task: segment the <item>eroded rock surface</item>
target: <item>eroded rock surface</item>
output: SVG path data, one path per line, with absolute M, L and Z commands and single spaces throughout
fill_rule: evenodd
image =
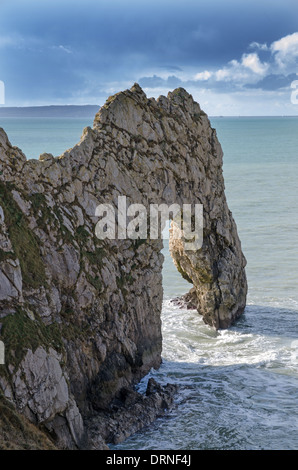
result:
M 0 366 L 0 384 L 5 394 L 31 421 L 43 424 L 63 447 L 84 447 L 87 438 L 84 423 L 96 413 L 109 411 L 112 400 L 154 368 L 160 366 L 162 342 L 160 313 L 162 304 L 162 240 L 100 240 L 95 236 L 96 208 L 99 204 L 112 204 L 117 207 L 117 196 L 127 196 L 127 204 L 140 203 L 147 207 L 151 204 L 202 204 L 204 208 L 204 235 L 202 248 L 194 251 L 187 250 L 183 239 L 171 239 L 170 245 L 171 254 L 180 273 L 193 284 L 192 300 L 208 325 L 218 328 L 228 327 L 244 311 L 246 295 L 245 259 L 242 253 L 235 223 L 226 203 L 222 170 L 222 149 L 206 115 L 186 91 L 180 88 L 157 100 L 148 98 L 137 84 L 130 89 L 111 97 L 96 115 L 93 128 L 86 128 L 79 143 L 58 158 L 48 154 L 41 155 L 39 160 L 27 160 L 21 150 L 11 145 L 4 131 L 0 130 L 0 338 L 6 346 L 6 366 Z M 172 233 L 178 228 L 173 224 Z

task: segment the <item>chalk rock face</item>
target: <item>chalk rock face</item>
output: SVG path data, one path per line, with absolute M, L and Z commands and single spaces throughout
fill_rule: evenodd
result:
M 86 128 L 79 143 L 59 157 L 44 153 L 39 160 L 27 160 L 21 150 L 11 145 L 4 131 L 0 129 L 0 338 L 5 344 L 6 367 L 0 365 L 0 384 L 6 396 L 15 401 L 17 408 L 35 422 L 43 423 L 64 447 L 79 447 L 85 439 L 83 421 L 98 411 L 108 410 L 112 400 L 123 389 L 138 381 L 152 368 L 160 366 L 162 342 L 160 313 L 162 304 L 162 240 L 148 237 L 143 239 L 119 237 L 99 239 L 96 227 L 100 220 L 95 208 L 101 204 L 109 204 L 117 209 L 118 196 L 126 196 L 126 205 L 142 204 L 148 212 L 151 204 L 203 205 L 203 244 L 191 250 L 184 236 L 177 238 L 182 228 L 173 220 L 171 230 L 170 251 L 178 270 L 193 286 L 192 295 L 194 304 L 206 323 L 217 328 L 227 328 L 244 311 L 246 296 L 245 258 L 242 253 L 235 223 L 226 203 L 222 170 L 222 149 L 206 115 L 183 88 L 158 99 L 148 99 L 137 83 L 133 88 L 110 97 L 95 117 L 93 128 Z

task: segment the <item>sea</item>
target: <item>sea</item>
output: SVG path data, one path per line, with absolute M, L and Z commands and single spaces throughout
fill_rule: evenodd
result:
M 153 370 L 137 385 L 140 392 L 144 391 L 149 378 L 153 377 L 161 383 L 172 383 L 179 386 L 173 409 L 146 428 L 111 449 L 142 450 L 298 450 L 298 121 L 298 117 L 210 117 L 211 125 L 215 127 L 224 152 L 224 174 L 227 200 L 236 222 L 247 264 L 248 290 L 247 306 L 243 315 L 232 328 L 217 331 L 206 325 L 196 311 L 182 309 L 172 303 L 172 299 L 187 292 L 191 287 L 176 271 L 168 251 L 168 240 L 164 241 L 164 260 L 163 277 L 164 298 L 162 315 L 163 335 L 162 366 L 157 370 Z M 12 144 L 20 147 L 29 158 L 37 158 L 43 151 L 59 155 L 79 141 L 83 128 L 92 125 L 92 118 L 0 118 L 0 126 L 5 129 Z

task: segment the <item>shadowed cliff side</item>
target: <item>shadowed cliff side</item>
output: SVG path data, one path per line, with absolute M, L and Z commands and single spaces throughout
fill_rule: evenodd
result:
M 0 131 L 0 338 L 5 346 L 5 366 L 0 366 L 0 385 L 6 397 L 14 402 L 18 410 L 34 423 L 42 423 L 62 447 L 74 448 L 86 445 L 88 439 L 83 422 L 98 413 L 106 412 L 115 397 L 161 363 L 162 338 L 160 317 L 162 302 L 162 241 L 146 239 L 100 240 L 95 236 L 96 208 L 99 204 L 112 204 L 117 207 L 117 196 L 126 196 L 127 204 L 138 203 L 148 208 L 150 204 L 202 204 L 204 209 L 204 235 L 202 248 L 192 251 L 186 250 L 185 240 L 172 237 L 177 227 L 173 223 L 170 249 L 178 271 L 194 285 L 192 298 L 206 323 L 217 328 L 227 328 L 244 310 L 247 290 L 245 272 L 245 262 L 235 224 L 226 202 L 222 172 L 222 149 L 206 115 L 183 88 L 158 99 L 148 99 L 140 87 L 135 84 L 131 89 L 111 97 L 96 115 L 93 128 L 85 128 L 80 142 L 56 159 L 50 154 L 42 154 L 39 160 L 27 160 L 21 150 L 11 145 L 4 131 Z

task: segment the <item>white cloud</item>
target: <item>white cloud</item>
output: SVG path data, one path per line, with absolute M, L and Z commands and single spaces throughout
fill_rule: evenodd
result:
M 298 53 L 297 45 L 298 47 L 298 32 L 286 36 L 272 43 L 271 46 L 272 51 L 281 51 L 285 53 L 286 53 L 290 52 L 294 50 Z
M 263 51 L 268 51 L 269 49 L 269 48 L 266 43 L 264 43 L 262 44 L 255 41 L 253 42 L 248 46 L 253 49 L 257 49 Z
M 268 64 L 264 63 L 261 62 L 257 54 L 255 53 L 252 53 L 248 54 L 244 54 L 242 57 L 242 65 L 248 68 L 254 72 L 255 73 L 260 75 L 264 75 L 267 72 L 268 68 Z
M 195 76 L 195 80 L 207 80 L 212 76 L 212 72 L 211 72 L 207 70 L 206 70 L 203 72 L 197 73 Z
M 286 36 L 272 43 L 270 48 L 272 52 L 275 57 L 275 60 L 277 64 L 281 69 L 285 69 L 296 65 L 297 69 L 298 51 L 298 32 L 294 33 Z
M 232 77 L 233 73 L 232 72 L 232 68 L 227 68 L 226 66 L 225 68 L 217 70 L 215 73 L 215 76 L 217 81 L 228 80 Z
M 258 80 L 265 75 L 269 67 L 267 63 L 262 63 L 257 54 L 255 53 L 248 54 L 243 54 L 240 62 L 235 59 L 231 61 L 224 67 L 220 69 L 215 72 L 215 76 L 217 81 L 233 81 L 249 83 L 253 83 Z
M 61 45 L 59 45 L 58 48 L 59 49 L 68 54 L 72 54 L 72 50 L 68 47 Z
M 55 50 L 56 50 L 69 54 L 73 54 L 73 52 L 69 46 L 60 45 L 58 46 L 54 45 L 56 46 L 50 46 L 50 49 Z
M 192 95 L 202 104 L 209 115 L 223 115 L 227 114 L 234 115 L 276 115 L 283 114 L 296 115 L 297 111 L 291 101 L 290 74 L 298 72 L 298 32 L 279 39 L 268 45 L 255 42 L 250 44 L 249 49 L 237 58 L 222 64 L 216 69 L 187 70 L 177 77 L 169 77 L 168 73 L 164 78 L 153 76 L 148 83 L 148 92 L 154 89 L 154 96 L 165 94 L 169 88 L 169 78 L 174 78 L 181 81 L 179 85 L 191 90 Z
M 253 84 L 268 74 L 289 74 L 298 71 L 298 32 L 285 36 L 275 41 L 269 47 L 266 43 L 252 42 L 248 47 L 256 49 L 260 52 L 267 53 L 267 61 L 263 62 L 260 58 L 258 52 L 244 53 L 239 60 L 233 59 L 221 68 L 214 72 L 203 71 L 195 76 L 196 80 L 208 80 L 214 78 L 218 82 L 222 81 L 227 82 L 234 82 L 240 84 Z

